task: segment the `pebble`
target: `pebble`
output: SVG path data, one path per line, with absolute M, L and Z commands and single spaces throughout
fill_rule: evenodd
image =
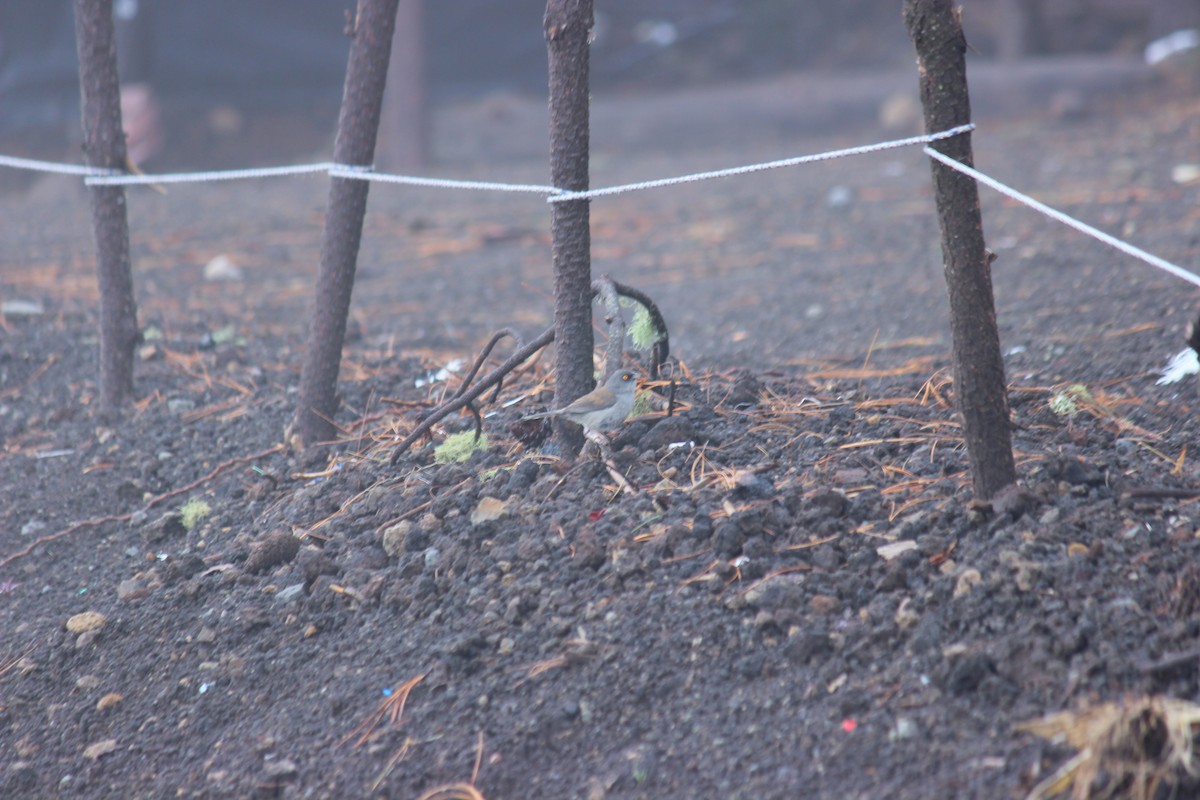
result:
M 840 606 L 839 600 L 829 595 L 818 594 L 809 599 L 809 608 L 815 613 L 824 615 L 836 612 Z
M 295 777 L 298 773 L 298 769 L 295 763 L 289 759 L 278 759 L 280 760 L 269 761 L 264 765 L 264 770 L 268 778 L 275 781 L 289 780 Z
M 304 583 L 297 583 L 287 586 L 275 594 L 274 601 L 277 603 L 287 603 L 298 598 L 303 594 L 304 588 Z
M 115 708 L 123 702 L 124 698 L 122 694 L 113 692 L 115 693 L 109 693 L 100 698 L 96 706 L 96 711 L 107 711 Z
M 895 722 L 891 730 L 888 735 L 889 741 L 896 741 L 914 738 L 918 734 L 919 730 L 917 725 L 911 718 L 905 717 L 899 717 Z
M 981 574 L 977 569 L 971 568 L 966 568 L 958 575 L 953 593 L 953 598 L 958 598 L 963 597 L 971 593 L 974 588 L 982 583 L 983 579 Z
M 138 580 L 134 578 L 130 578 L 121 581 L 117 587 L 117 595 L 120 600 L 127 601 L 142 599 L 149 595 L 149 590 Z
M 898 628 L 903 631 L 915 627 L 920 620 L 921 616 L 917 611 L 912 608 L 911 602 L 910 598 L 905 598 L 901 602 L 894 615 L 894 621 Z
M 83 633 L 100 629 L 106 624 L 106 618 L 102 613 L 91 611 L 87 611 L 72 616 L 66 622 L 66 631 L 73 633 Z
M 476 526 L 499 519 L 507 513 L 507 502 L 491 497 L 482 497 L 475 509 L 471 512 L 470 519 L 471 524 Z
M 440 559 L 440 552 L 438 548 L 434 547 L 428 547 L 423 554 L 423 561 L 425 569 L 430 570 L 436 567 Z
M 397 558 L 405 552 L 405 543 L 408 535 L 414 524 L 409 520 L 404 520 L 385 529 L 382 535 L 382 547 L 390 558 Z
M 276 530 L 259 539 L 251 547 L 250 553 L 244 565 L 245 571 L 249 573 L 261 572 L 283 563 L 289 562 L 298 554 L 300 547 L 300 540 L 289 531 L 283 530 Z

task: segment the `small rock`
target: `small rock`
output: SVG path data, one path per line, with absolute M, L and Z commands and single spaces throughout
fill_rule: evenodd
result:
M 845 516 L 849 509 L 850 503 L 849 499 L 844 492 L 836 489 L 815 490 L 807 499 L 808 503 L 816 510 L 823 512 L 829 516 L 840 517 Z
M 894 615 L 894 622 L 900 630 L 905 631 L 913 627 L 920 621 L 921 615 L 911 607 L 911 599 L 906 597 L 901 602 Z
M 1052 525 L 1060 521 L 1062 512 L 1058 507 L 1050 507 L 1039 516 L 1038 521 L 1039 525 L 1046 526 Z
M 307 584 L 311 584 L 322 575 L 336 575 L 339 571 L 337 563 L 332 559 L 320 548 L 309 546 L 301 549 L 297 556 L 296 562 L 302 573 Z
M 969 568 L 962 571 L 958 576 L 953 594 L 956 599 L 970 594 L 974 587 L 980 585 L 983 581 L 981 573 L 977 569 Z
M 877 554 L 886 561 L 890 561 L 898 557 L 907 552 L 918 549 L 917 543 L 912 540 L 903 540 L 876 547 Z
M 585 527 L 579 533 L 576 538 L 572 559 L 574 563 L 584 568 L 596 570 L 602 567 L 606 561 L 606 553 L 603 547 L 599 544 L 594 530 L 589 527 Z
M 435 568 L 441 556 L 439 549 L 435 547 L 430 547 L 426 549 L 422 555 L 422 560 L 426 570 L 431 570 Z
M 810 558 L 812 565 L 821 569 L 832 572 L 843 566 L 844 560 L 841 553 L 834 547 L 828 544 L 824 544 L 811 551 Z
M 117 594 L 119 599 L 123 601 L 131 601 L 145 598 L 150 592 L 142 582 L 134 578 L 130 578 L 120 582 L 117 587 Z
M 161 516 L 143 528 L 141 534 L 144 543 L 155 543 L 171 537 L 185 536 L 186 530 L 182 521 L 182 514 L 172 511 Z
M 536 480 L 540 468 L 537 462 L 530 459 L 523 459 L 513 470 L 509 477 L 506 487 L 509 494 L 517 494 L 524 493 Z
M 66 625 L 67 631 L 73 633 L 82 633 L 100 629 L 106 624 L 106 619 L 104 615 L 98 612 L 88 611 L 74 615 L 67 620 Z
M 261 572 L 283 563 L 291 561 L 300 550 L 300 540 L 289 531 L 277 530 L 268 534 L 253 544 L 244 566 L 245 571 L 249 573 Z
M 506 502 L 492 497 L 483 497 L 470 516 L 470 521 L 472 525 L 477 525 L 498 519 L 504 515 L 507 511 L 507 506 Z
M 610 557 L 614 573 L 622 577 L 627 577 L 641 570 L 642 564 L 640 558 L 629 548 L 614 548 L 611 552 Z
M 118 746 L 116 739 L 106 739 L 88 746 L 83 750 L 83 755 L 90 760 L 96 760 L 105 755 L 114 752 Z
M 809 608 L 815 613 L 825 615 L 836 612 L 840 606 L 839 601 L 835 598 L 828 595 L 818 594 L 809 599 Z
M 1016 570 L 1015 582 L 1019 591 L 1024 592 L 1028 592 L 1033 589 L 1041 573 L 1041 567 L 1035 563 L 1022 561 L 1014 565 Z
M 885 593 L 908 588 L 908 569 L 902 559 L 896 559 L 889 562 L 884 576 L 876 586 L 876 592 Z
M 289 759 L 279 759 L 266 762 L 264 767 L 264 771 L 268 780 L 274 783 L 279 783 L 293 780 L 298 774 L 298 769 L 295 763 Z
M 385 529 L 382 536 L 382 547 L 390 558 L 397 558 L 405 552 L 405 542 L 410 531 L 414 528 L 414 523 L 409 520 L 404 520 Z
M 300 597 L 303 594 L 305 583 L 298 583 L 287 586 L 276 593 L 274 599 L 276 603 L 287 603 Z
M 736 478 L 736 482 L 732 493 L 735 499 L 742 500 L 769 499 L 775 495 L 775 485 L 768 479 L 747 470 L 739 473 Z
M 889 741 L 896 741 L 914 738 L 919 733 L 917 724 L 910 717 L 899 717 L 895 722 L 891 730 L 888 735 Z
M 713 545 L 717 555 L 727 558 L 733 557 L 741 553 L 744 537 L 740 526 L 729 520 L 721 520 L 715 527 L 713 538 Z
M 119 705 L 125 699 L 121 693 L 109 693 L 101 697 L 96 706 L 97 711 L 107 711 L 112 709 Z

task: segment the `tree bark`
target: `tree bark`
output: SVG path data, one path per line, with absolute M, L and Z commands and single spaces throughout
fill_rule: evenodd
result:
M 96 186 L 89 189 L 89 194 L 97 256 L 97 271 L 100 299 L 100 406 L 103 413 L 116 413 L 132 397 L 134 352 L 139 335 L 131 266 L 125 191 L 121 186 Z M 81 93 L 81 116 L 85 157 L 90 166 L 117 169 L 125 168 L 126 148 L 121 119 L 117 58 L 111 0 L 75 0 L 75 22 Z
M 956 393 L 976 494 L 985 500 L 1016 480 L 1004 368 L 1000 348 L 990 270 L 991 259 L 985 247 L 977 185 L 973 179 L 931 159 L 932 174 L 950 308 Z M 904 0 L 904 22 L 917 51 L 921 100 L 927 132 L 943 130 L 971 121 L 965 62 L 966 43 L 954 0 Z M 964 164 L 973 165 L 970 133 L 935 142 L 932 147 Z
M 552 183 L 559 188 L 576 191 L 587 190 L 589 182 L 589 38 L 593 20 L 593 0 L 548 0 L 544 21 L 549 61 L 549 104 Z M 561 408 L 594 388 L 590 247 L 590 202 L 585 199 L 551 204 L 555 297 L 554 317 L 556 350 L 555 357 L 556 374 L 555 407 Z M 557 438 L 565 450 L 575 455 L 583 445 L 582 428 L 558 418 L 554 423 Z
M 365 181 L 334 177 L 331 182 L 321 250 L 321 257 L 310 336 L 302 372 L 299 403 L 288 437 L 291 445 L 302 448 L 333 439 L 337 433 L 333 422 L 337 404 L 336 386 L 367 201 L 369 184 Z M 374 155 L 398 0 L 359 0 L 352 30 L 348 31 L 352 38 L 333 158 L 338 164 L 370 166 Z

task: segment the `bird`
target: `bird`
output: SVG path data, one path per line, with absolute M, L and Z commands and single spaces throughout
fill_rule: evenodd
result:
M 581 425 L 585 430 L 600 432 L 613 429 L 625 421 L 632 411 L 636 384 L 636 373 L 628 369 L 615 372 L 600 386 L 560 409 L 533 414 L 522 418 L 528 420 L 555 417 L 561 417 Z

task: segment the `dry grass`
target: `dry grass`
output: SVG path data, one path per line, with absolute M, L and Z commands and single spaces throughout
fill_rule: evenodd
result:
M 1173 698 L 1155 697 L 1133 697 L 1119 703 L 1108 703 L 1076 712 L 1064 711 L 1018 725 L 1017 731 L 1029 732 L 1054 741 L 1064 741 L 1079 750 L 1078 754 L 1040 783 L 1029 794 L 1026 800 L 1040 800 L 1061 795 L 1070 790 L 1072 800 L 1150 800 L 1158 796 L 1181 797 L 1180 787 L 1187 786 L 1194 790 L 1200 771 L 1197 748 L 1200 731 L 1200 706 Z

